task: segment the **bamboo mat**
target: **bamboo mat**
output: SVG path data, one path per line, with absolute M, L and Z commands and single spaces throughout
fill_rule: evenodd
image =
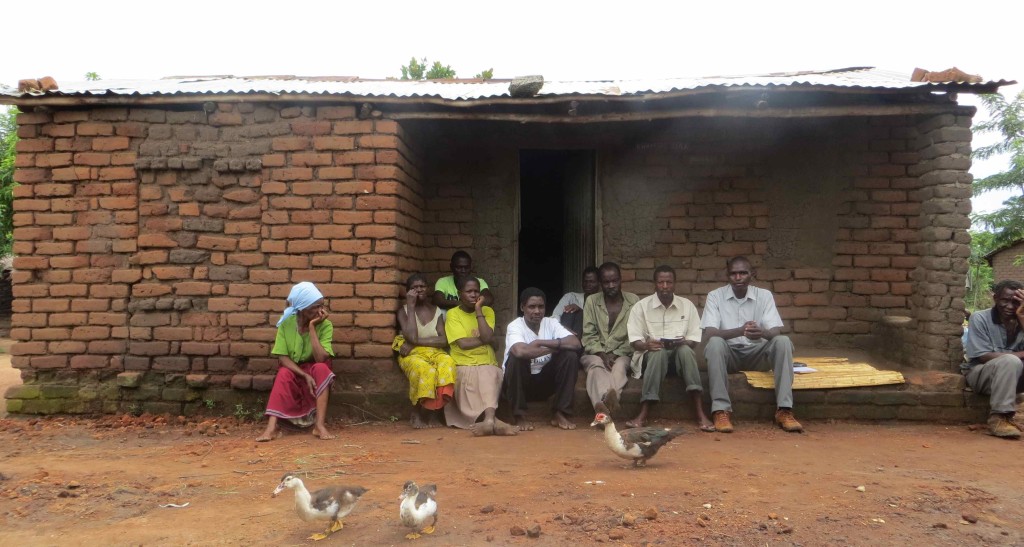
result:
M 817 372 L 795 375 L 793 389 L 828 389 L 897 384 L 906 383 L 903 375 L 896 371 L 879 370 L 864 362 L 850 363 L 846 357 L 798 357 L 793 360 L 818 370 Z M 743 371 L 749 384 L 755 388 L 774 389 L 774 379 L 773 372 Z

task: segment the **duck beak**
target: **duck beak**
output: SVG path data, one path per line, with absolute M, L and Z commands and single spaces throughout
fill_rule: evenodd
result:
M 275 497 L 286 488 L 285 484 L 281 482 L 275 489 L 272 494 L 272 497 Z

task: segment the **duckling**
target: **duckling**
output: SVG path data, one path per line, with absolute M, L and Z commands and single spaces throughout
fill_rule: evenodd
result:
M 400 519 L 404 525 L 419 531 L 406 534 L 406 539 L 417 539 L 421 534 L 432 534 L 435 530 L 437 519 L 437 504 L 435 500 L 437 486 L 433 484 L 426 485 L 421 489 L 412 481 L 407 481 L 404 486 L 402 494 L 398 499 L 402 500 L 400 507 Z M 429 517 L 433 519 L 429 526 L 423 527 Z
M 604 413 L 597 413 L 591 427 L 604 424 L 604 435 L 606 443 L 613 453 L 622 458 L 633 460 L 634 467 L 645 465 L 647 460 L 653 457 L 660 448 L 676 437 L 684 433 L 684 428 L 669 429 L 665 428 L 647 427 L 633 428 L 617 431 L 615 425 L 610 416 Z
M 330 487 L 318 490 L 311 494 L 300 479 L 296 475 L 289 473 L 283 476 L 280 483 L 273 492 L 273 498 L 287 488 L 293 489 L 295 493 L 295 509 L 300 518 L 305 521 L 322 520 L 329 520 L 332 525 L 324 532 L 311 535 L 309 539 L 321 540 L 344 527 L 340 519 L 348 515 L 353 509 L 358 499 L 368 490 L 362 487 Z

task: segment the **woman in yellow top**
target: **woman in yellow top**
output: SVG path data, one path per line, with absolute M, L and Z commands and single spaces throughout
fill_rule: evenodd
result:
M 398 362 L 409 381 L 409 396 L 414 408 L 410 420 L 413 427 L 418 429 L 441 426 L 440 411 L 453 397 L 455 378 L 455 362 L 446 351 L 448 345 L 445 333 L 445 322 L 442 310 L 433 304 L 428 296 L 426 278 L 420 274 L 412 274 L 406 282 L 406 304 L 397 311 L 397 317 L 402 333 L 396 337 L 392 347 L 399 352 Z
M 330 360 L 334 354 L 331 346 L 333 326 L 328 316 L 323 296 L 311 282 L 301 282 L 292 287 L 287 300 L 288 306 L 277 323 L 278 328 L 274 346 L 271 353 L 279 357 L 279 368 L 269 397 L 265 414 L 269 416 L 267 428 L 256 440 L 263 443 L 281 436 L 278 419 L 284 419 L 299 427 L 314 425 L 313 434 L 321 439 L 332 439 L 337 437 L 328 432 L 325 426 L 327 405 L 331 385 L 335 377 L 330 366 Z
M 485 305 L 480 293 L 480 283 L 475 277 L 463 276 L 455 279 L 459 297 L 459 305 L 448 311 L 445 323 L 445 332 L 456 367 L 454 403 L 445 406 L 445 417 L 448 425 L 471 430 L 475 436 L 498 435 L 517 435 L 516 428 L 496 418 L 495 413 L 498 403 L 502 381 L 502 370 L 496 359 L 491 343 L 494 338 L 494 311 Z

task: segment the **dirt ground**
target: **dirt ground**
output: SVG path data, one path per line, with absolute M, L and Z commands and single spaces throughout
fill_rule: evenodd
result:
M 307 486 L 358 485 L 369 488 L 341 530 L 318 545 L 563 545 L 568 544 L 675 545 L 699 542 L 730 545 L 1024 544 L 1024 442 L 1002 441 L 963 426 L 810 422 L 804 435 L 788 434 L 764 424 L 741 422 L 733 435 L 696 432 L 676 439 L 643 469 L 629 469 L 604 446 L 601 434 L 587 427 L 565 432 L 546 426 L 513 438 L 473 438 L 464 430 L 412 430 L 405 422 L 332 423 L 340 438 L 326 442 L 298 432 L 270 443 L 254 443 L 261 426 L 228 418 L 210 420 L 157 417 L 104 416 L 96 418 L 0 419 L 0 529 L 6 545 L 304 545 L 324 524 L 303 522 L 295 515 L 290 491 L 275 499 L 270 495 L 284 471 L 303 472 Z M 398 496 L 405 480 L 438 484 L 439 522 L 436 533 L 410 542 L 398 520 Z M 539 523 L 540 538 L 512 535 L 513 527 L 530 528 Z M 189 505 L 183 508 L 159 507 L 169 503 Z

